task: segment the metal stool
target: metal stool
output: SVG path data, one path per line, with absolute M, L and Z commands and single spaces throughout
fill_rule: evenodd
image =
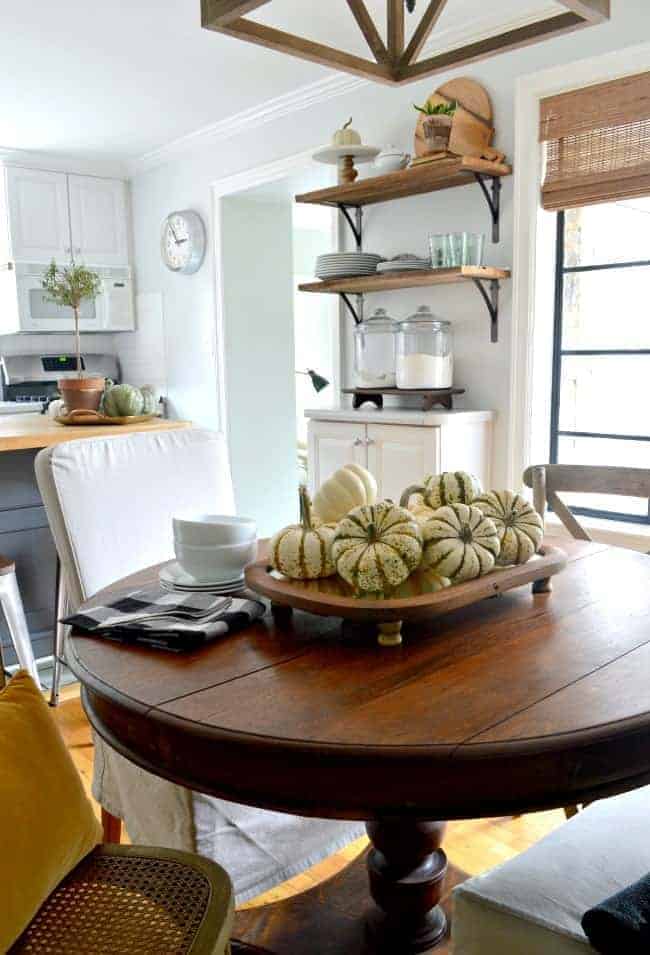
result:
M 21 667 L 29 672 L 39 687 L 40 683 L 21 597 L 17 582 L 14 562 L 7 558 L 0 556 L 0 606 L 3 612 L 14 649 Z

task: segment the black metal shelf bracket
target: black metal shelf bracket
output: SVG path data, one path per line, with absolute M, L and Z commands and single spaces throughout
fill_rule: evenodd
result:
M 489 313 L 491 322 L 491 332 L 490 339 L 492 343 L 498 342 L 499 293 L 500 287 L 500 283 L 498 279 L 493 279 L 489 280 L 490 291 L 488 292 L 485 287 L 484 280 L 477 278 L 473 278 L 473 282 L 479 291 L 484 301 Z
M 363 208 L 360 206 L 347 206 L 344 204 L 339 204 L 338 207 L 343 214 L 354 236 L 356 244 L 357 251 L 362 251 L 363 241 Z M 349 209 L 354 209 L 355 215 L 353 219 L 350 213 Z
M 475 171 L 474 175 L 485 197 L 490 211 L 492 222 L 492 242 L 497 244 L 500 240 L 500 198 L 502 186 L 500 177 L 495 176 L 493 177 Z M 487 180 L 491 181 L 491 189 L 487 184 Z
M 363 320 L 364 310 L 364 299 L 363 294 L 357 294 L 357 308 L 353 305 L 348 294 L 341 291 L 340 296 L 358 326 Z

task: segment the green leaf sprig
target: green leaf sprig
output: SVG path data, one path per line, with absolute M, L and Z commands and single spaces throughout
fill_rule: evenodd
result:
M 427 101 L 423 106 L 413 105 L 417 111 L 427 116 L 438 115 L 444 115 L 453 116 L 455 113 L 458 105 L 456 101 L 452 101 L 448 103 L 440 103 L 433 105 Z

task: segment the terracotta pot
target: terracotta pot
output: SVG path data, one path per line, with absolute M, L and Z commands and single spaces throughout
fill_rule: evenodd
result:
M 58 387 L 68 412 L 80 409 L 96 411 L 98 410 L 105 387 L 105 379 L 100 377 L 87 377 L 83 378 L 75 378 L 58 380 Z
M 427 148 L 427 152 L 432 153 L 448 150 L 453 121 L 453 117 L 444 114 L 428 116 L 423 122 L 422 127 L 423 136 Z

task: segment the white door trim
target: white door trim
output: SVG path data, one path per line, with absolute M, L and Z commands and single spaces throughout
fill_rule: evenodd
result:
M 229 443 L 227 407 L 226 368 L 226 356 L 223 275 L 222 220 L 221 207 L 222 199 L 239 192 L 283 179 L 300 172 L 313 164 L 313 148 L 216 180 L 211 183 L 213 232 L 213 287 L 215 291 L 215 351 L 217 378 L 219 431 L 223 433 Z M 335 357 L 340 355 L 339 323 L 336 327 Z M 338 365 L 335 369 L 339 375 Z
M 510 413 L 508 444 L 508 487 L 520 487 L 523 470 L 529 463 L 533 409 L 533 357 L 535 334 L 536 266 L 539 231 L 542 220 L 539 197 L 542 169 L 542 155 L 538 143 L 539 104 L 547 96 L 649 70 L 650 44 L 643 44 L 567 64 L 520 78 L 516 85 L 515 112 L 513 281 L 513 314 L 511 338 Z

